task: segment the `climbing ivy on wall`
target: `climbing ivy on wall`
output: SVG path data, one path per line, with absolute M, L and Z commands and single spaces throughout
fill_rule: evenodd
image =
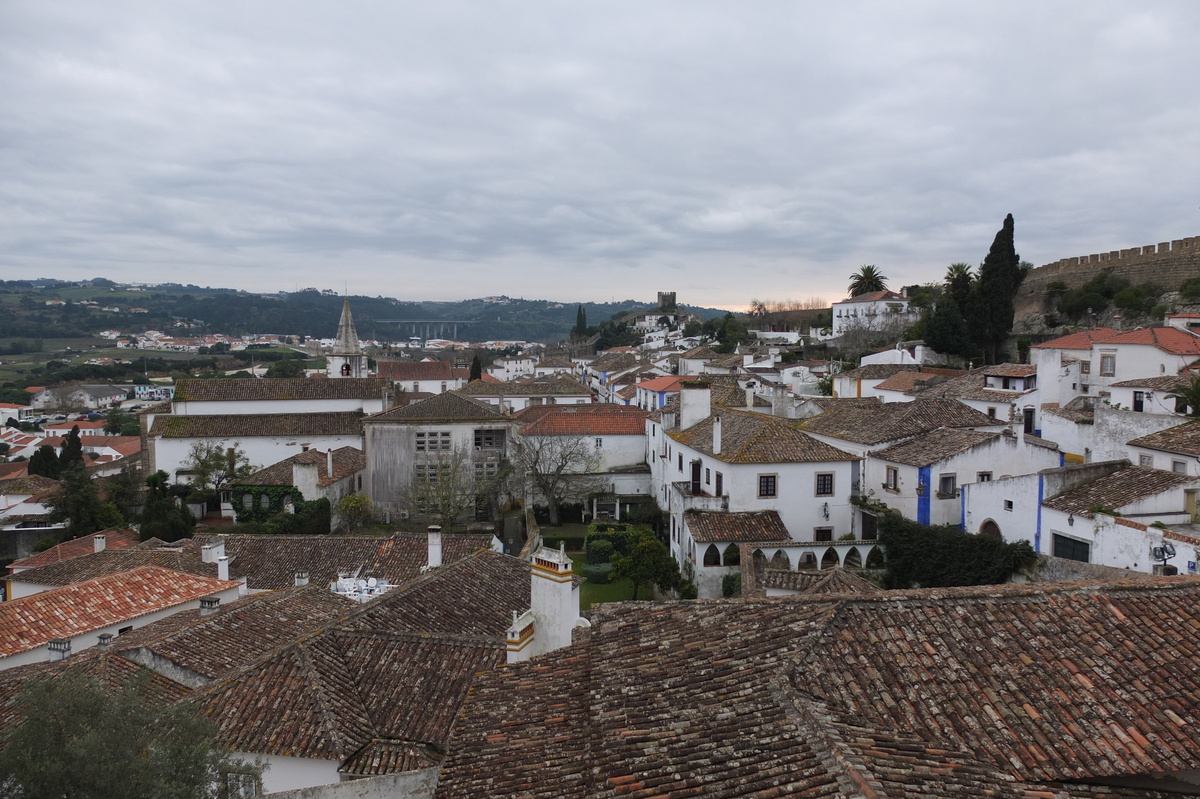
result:
M 885 552 L 884 587 L 889 588 L 940 587 L 997 584 L 1007 582 L 1012 574 L 1033 565 L 1038 557 L 1028 542 L 1006 543 L 993 537 L 970 534 L 950 525 L 926 526 L 889 512 L 879 518 L 879 541 Z

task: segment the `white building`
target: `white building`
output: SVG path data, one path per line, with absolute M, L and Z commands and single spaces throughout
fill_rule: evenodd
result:
M 834 337 L 839 337 L 856 328 L 873 331 L 882 331 L 892 326 L 901 327 L 915 321 L 916 315 L 909 310 L 909 300 L 905 295 L 886 290 L 861 294 L 831 305 L 833 320 L 832 330 Z

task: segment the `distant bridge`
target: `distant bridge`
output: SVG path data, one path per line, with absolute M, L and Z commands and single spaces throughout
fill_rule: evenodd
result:
M 409 331 L 411 337 L 418 337 L 424 340 L 435 339 L 457 339 L 460 326 L 465 327 L 478 323 L 478 320 L 385 320 L 375 320 L 376 323 L 391 324 L 398 324 L 401 330 Z

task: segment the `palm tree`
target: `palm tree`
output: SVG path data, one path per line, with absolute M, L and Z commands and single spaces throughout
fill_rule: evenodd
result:
M 1182 384 L 1165 393 L 1166 397 L 1177 401 L 1177 405 L 1183 405 L 1187 407 L 1188 415 L 1194 417 L 1200 416 L 1200 376 L 1196 376 L 1188 383 Z
M 944 279 L 944 286 L 948 295 L 956 302 L 961 312 L 966 313 L 968 300 L 974 278 L 972 268 L 969 264 L 958 262 L 950 265 Z
M 867 264 L 860 267 L 858 271 L 852 274 L 848 291 L 851 297 L 867 293 L 886 290 L 886 277 L 880 273 L 876 266 Z

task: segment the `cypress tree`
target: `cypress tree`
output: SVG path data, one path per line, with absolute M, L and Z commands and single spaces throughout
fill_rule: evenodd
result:
M 78 425 L 74 425 L 64 441 L 59 457 L 61 467 L 64 471 L 74 464 L 83 465 L 82 445 Z
M 1012 329 L 1014 312 L 1014 298 L 1024 276 L 1014 244 L 1014 222 L 1012 214 L 1007 214 L 1001 229 L 996 235 L 988 254 L 980 268 L 972 293 L 974 301 L 968 315 L 973 338 L 983 352 L 986 363 L 997 363 L 1002 346 Z
M 577 310 L 576 322 L 572 332 L 573 337 L 579 339 L 585 338 L 587 329 L 586 312 L 579 303 Z
M 929 317 L 925 327 L 924 339 L 928 345 L 938 353 L 957 355 L 965 357 L 969 356 L 972 348 L 971 338 L 967 326 L 957 305 L 953 299 L 948 298 L 941 302 Z
M 62 470 L 58 455 L 50 445 L 42 445 L 34 452 L 29 461 L 27 470 L 30 475 L 39 475 L 54 479 L 59 479 Z
M 480 380 L 482 376 L 482 363 L 477 353 L 473 357 L 470 367 L 469 376 L 469 382 Z

